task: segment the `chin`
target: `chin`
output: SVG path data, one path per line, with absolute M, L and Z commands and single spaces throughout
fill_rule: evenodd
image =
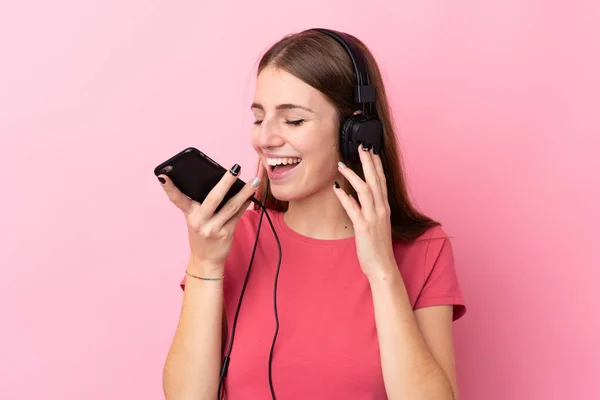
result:
M 275 199 L 288 202 L 293 201 L 303 200 L 308 198 L 315 194 L 320 192 L 326 188 L 318 185 L 313 185 L 309 186 L 305 184 L 289 182 L 290 183 L 283 183 L 271 182 L 270 192 Z
M 299 190 L 299 188 L 292 185 L 280 185 L 276 183 L 271 182 L 270 192 L 274 198 L 280 201 L 287 201 L 285 202 L 293 201 L 307 197 L 308 195 L 305 190 Z

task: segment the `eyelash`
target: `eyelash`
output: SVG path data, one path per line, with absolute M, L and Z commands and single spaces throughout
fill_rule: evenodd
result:
M 300 119 L 299 120 L 287 121 L 285 121 L 286 124 L 294 126 L 299 126 L 306 120 Z M 255 122 L 254 120 L 254 125 L 258 125 L 263 121 L 261 120 L 256 120 Z

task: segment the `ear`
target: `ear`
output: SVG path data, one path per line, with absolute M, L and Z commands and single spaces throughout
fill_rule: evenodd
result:
M 357 110 L 355 111 L 354 111 L 353 115 L 355 115 L 362 114 L 362 111 L 361 110 Z

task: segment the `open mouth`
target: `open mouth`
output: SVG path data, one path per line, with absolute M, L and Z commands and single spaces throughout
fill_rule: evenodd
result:
M 281 174 L 291 170 L 297 167 L 302 160 L 301 158 L 291 158 L 288 157 L 284 158 L 267 158 L 266 160 L 272 173 Z

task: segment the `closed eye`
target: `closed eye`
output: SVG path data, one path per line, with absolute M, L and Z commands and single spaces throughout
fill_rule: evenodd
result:
M 298 126 L 302 124 L 305 120 L 303 119 L 298 119 L 300 120 L 286 121 L 284 122 L 289 125 Z M 262 120 L 256 120 L 252 123 L 255 125 L 260 125 L 262 122 Z

